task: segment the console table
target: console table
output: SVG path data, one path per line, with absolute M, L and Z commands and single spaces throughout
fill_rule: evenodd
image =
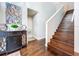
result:
M 5 54 L 7 54 L 22 48 L 22 47 L 27 45 L 27 39 L 26 35 L 27 37 L 26 32 L 25 30 L 21 31 L 0 31 L 0 55 Z

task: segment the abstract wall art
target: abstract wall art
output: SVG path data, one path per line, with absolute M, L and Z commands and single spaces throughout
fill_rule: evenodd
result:
M 18 24 L 22 24 L 22 12 L 21 7 L 10 3 L 6 3 L 6 23 L 9 24 L 15 23 Z

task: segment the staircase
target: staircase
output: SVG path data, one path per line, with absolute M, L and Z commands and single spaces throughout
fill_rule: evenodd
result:
M 71 21 L 73 13 L 73 10 L 69 10 L 71 11 L 67 11 L 65 15 L 62 20 L 62 21 L 59 26 L 55 33 L 50 40 L 50 42 L 48 44 L 48 50 L 55 54 L 57 57 L 57 55 L 60 56 L 70 56 L 74 55 L 74 21 Z

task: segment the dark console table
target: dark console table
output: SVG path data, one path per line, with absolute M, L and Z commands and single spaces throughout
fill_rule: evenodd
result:
M 26 42 L 27 44 L 27 39 L 26 35 L 27 37 L 26 32 L 25 30 L 21 31 L 0 31 L 0 55 L 5 54 L 7 54 L 22 48 L 23 47 L 27 45 Z

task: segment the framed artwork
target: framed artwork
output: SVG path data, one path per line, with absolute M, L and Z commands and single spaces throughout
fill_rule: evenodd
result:
M 18 24 L 22 24 L 22 12 L 21 7 L 10 3 L 6 3 L 6 24 L 10 24 L 14 23 Z

